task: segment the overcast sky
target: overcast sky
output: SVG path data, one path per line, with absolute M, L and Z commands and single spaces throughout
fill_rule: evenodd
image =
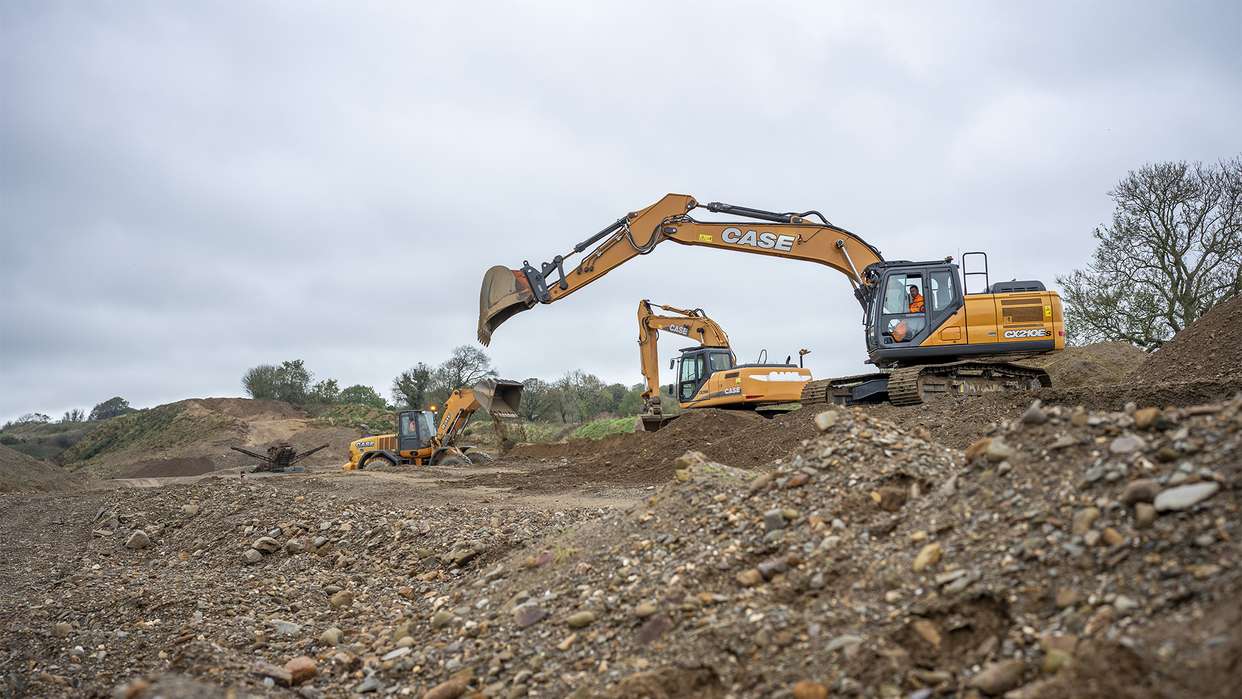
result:
M 1242 6 L 1237 3 L 947 3 L 635 2 L 617 2 L 496 3 L 16 2 L 0 4 L 0 420 L 35 410 L 54 415 L 120 394 L 139 407 L 195 396 L 242 395 L 239 377 L 248 366 L 301 357 L 317 375 L 388 390 L 392 376 L 419 361 L 439 363 L 455 345 L 474 343 L 479 283 L 488 266 L 548 260 L 620 216 L 670 192 L 776 210 L 817 209 L 895 258 L 927 259 L 987 249 L 994 278 L 1052 278 L 1082 264 L 1092 248 L 1091 231 L 1112 211 L 1107 192 L 1126 171 L 1160 159 L 1213 160 L 1242 152 Z M 561 302 L 516 316 L 498 331 L 489 350 L 503 377 L 553 377 L 576 367 L 625 384 L 640 381 L 634 312 L 638 299 L 703 308 L 726 327 L 742 360 L 766 347 L 775 359 L 807 346 L 812 370 L 823 377 L 864 369 L 860 314 L 844 277 L 818 266 L 667 244 Z M 661 345 L 666 358 L 683 344 L 673 337 Z

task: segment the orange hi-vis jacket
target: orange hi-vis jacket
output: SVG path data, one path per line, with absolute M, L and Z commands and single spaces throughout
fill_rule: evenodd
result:
M 924 297 L 920 294 L 916 294 L 912 299 L 909 306 L 909 312 L 914 313 L 923 312 L 925 309 L 925 304 Z

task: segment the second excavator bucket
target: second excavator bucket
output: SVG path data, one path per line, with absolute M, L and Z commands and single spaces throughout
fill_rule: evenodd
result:
M 644 432 L 653 432 L 657 431 L 678 417 L 678 415 L 664 415 L 658 414 L 644 413 L 639 415 L 639 425 Z
M 509 318 L 518 313 L 529 309 L 537 302 L 526 275 L 521 271 L 498 265 L 491 268 L 484 275 L 480 293 L 480 311 L 478 325 L 478 340 L 485 346 L 489 345 L 491 336 L 495 329 Z
M 503 379 L 483 379 L 474 386 L 475 395 L 482 409 L 489 414 L 496 420 L 515 420 L 519 417 L 518 412 L 524 386 L 521 382 Z

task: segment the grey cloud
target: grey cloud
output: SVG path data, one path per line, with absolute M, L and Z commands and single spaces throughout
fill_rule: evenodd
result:
M 1045 279 L 1081 263 L 1091 248 L 1090 231 L 1110 214 L 1106 192 L 1125 171 L 1152 160 L 1226 158 L 1239 150 L 1234 116 L 1242 110 L 1242 56 L 1235 47 L 1242 11 L 1235 3 L 1044 3 L 1026 6 L 962 3 L 896 7 L 810 3 L 468 5 L 57 3 L 5 5 L 0 14 L 0 418 L 86 406 L 119 392 L 141 406 L 191 395 L 238 394 L 240 372 L 254 364 L 301 356 L 318 373 L 385 389 L 392 375 L 418 361 L 438 361 L 452 346 L 473 341 L 479 278 L 488 266 L 551 258 L 617 217 L 670 191 L 769 208 L 817 208 L 895 257 L 928 259 L 972 249 L 990 250 L 996 275 Z M 859 315 L 844 279 L 819 268 L 667 245 L 561 303 L 517 316 L 498 333 L 490 351 L 505 374 L 518 377 L 582 368 L 628 384 L 638 380 L 633 314 L 638 298 L 703 307 L 722 321 L 746 358 L 765 346 L 777 357 L 810 346 L 812 368 L 822 376 L 860 369 Z

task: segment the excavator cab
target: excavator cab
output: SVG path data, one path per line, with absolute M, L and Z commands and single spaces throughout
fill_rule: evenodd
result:
M 970 357 L 1028 352 L 1041 353 L 1063 347 L 1059 297 L 1038 281 L 997 282 L 971 293 L 966 293 L 965 282 L 968 276 L 987 272 L 968 272 L 964 276 L 958 265 L 947 259 L 923 262 L 891 261 L 874 264 L 865 270 L 869 283 L 863 299 L 867 314 L 867 344 L 870 361 L 880 367 L 926 364 Z
M 694 400 L 700 389 L 713 373 L 733 369 L 736 365 L 736 359 L 730 349 L 715 347 L 682 348 L 680 358 L 673 361 L 680 366 L 676 372 L 678 379 L 676 385 L 676 397 L 679 402 L 684 403 Z
M 892 356 L 905 350 L 918 347 L 964 304 L 956 266 L 946 261 L 932 262 L 901 262 L 883 263 L 871 270 L 877 280 L 869 316 L 879 321 L 871 324 L 867 343 L 873 355 Z

